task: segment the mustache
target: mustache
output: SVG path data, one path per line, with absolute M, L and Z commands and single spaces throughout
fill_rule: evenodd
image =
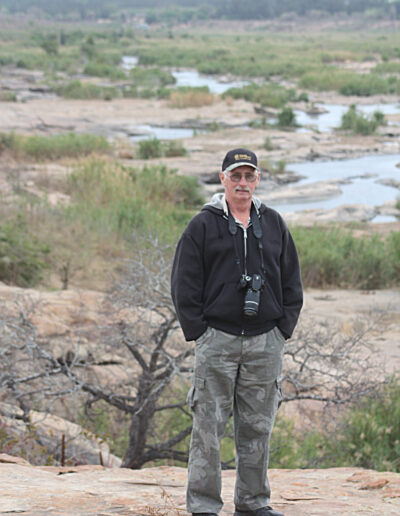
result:
M 239 186 L 235 188 L 235 191 L 244 191 L 250 193 L 250 189 L 247 187 L 239 187 Z

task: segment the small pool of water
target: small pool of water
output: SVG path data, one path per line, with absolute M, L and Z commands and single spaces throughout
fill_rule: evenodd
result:
M 138 57 L 134 56 L 123 56 L 122 59 L 122 68 L 125 70 L 130 70 L 136 67 L 136 66 L 138 62 Z
M 171 140 L 178 139 L 189 138 L 193 137 L 196 133 L 200 133 L 201 131 L 189 128 L 180 128 L 158 127 L 150 125 L 141 125 L 135 127 L 131 129 L 132 133 L 129 137 L 132 142 L 140 141 L 145 139 L 149 139 L 156 138 L 160 140 Z
M 232 87 L 241 87 L 249 83 L 246 81 L 224 81 L 217 77 L 210 75 L 204 75 L 200 74 L 195 70 L 181 70 L 171 71 L 176 80 L 175 87 L 183 86 L 196 87 L 207 86 L 210 92 L 216 94 L 222 94 Z

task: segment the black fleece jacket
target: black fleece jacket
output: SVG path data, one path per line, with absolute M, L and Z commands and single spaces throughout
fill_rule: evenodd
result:
M 236 335 L 245 335 L 249 336 L 264 333 L 277 326 L 287 339 L 291 336 L 297 321 L 303 302 L 301 278 L 298 257 L 292 237 L 283 219 L 276 211 L 261 204 L 258 211 L 262 234 L 264 269 L 264 284 L 260 297 L 260 305 L 258 315 L 254 317 L 243 316 L 243 308 L 245 289 L 240 287 L 239 282 L 246 263 L 247 274 L 261 273 L 261 255 L 251 224 L 247 229 L 247 255 L 245 259 L 244 230 L 239 227 L 234 237 L 229 231 L 227 218 L 223 210 L 207 204 L 189 223 L 178 243 L 173 264 L 171 280 L 171 294 L 183 332 L 187 341 L 194 340 L 201 336 L 208 326 Z M 237 263 L 237 255 L 240 260 L 240 268 Z

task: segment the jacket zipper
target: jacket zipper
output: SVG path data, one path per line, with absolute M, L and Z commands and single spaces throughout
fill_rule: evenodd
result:
M 244 273 L 247 277 L 247 228 L 244 227 L 244 225 L 242 225 L 243 233 L 244 253 Z M 245 335 L 245 331 L 243 327 L 242 329 L 241 334 L 243 336 Z

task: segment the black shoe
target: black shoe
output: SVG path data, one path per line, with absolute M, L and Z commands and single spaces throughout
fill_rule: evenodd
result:
M 192 516 L 219 516 L 215 513 L 192 513 Z
M 270 506 L 266 506 L 255 510 L 253 511 L 243 511 L 235 510 L 234 516 L 284 516 L 284 514 L 280 512 L 273 510 Z

